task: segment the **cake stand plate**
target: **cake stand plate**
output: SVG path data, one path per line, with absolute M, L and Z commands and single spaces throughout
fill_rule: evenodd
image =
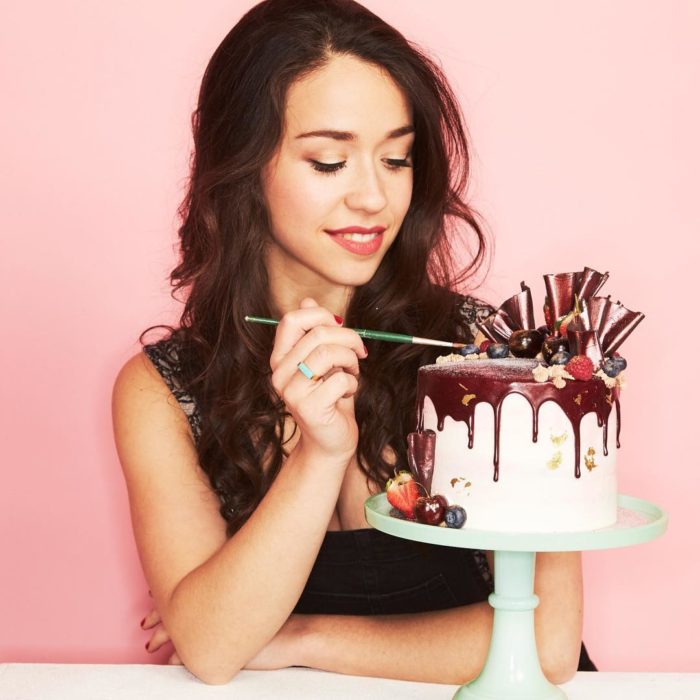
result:
M 574 551 L 615 548 L 643 543 L 658 537 L 667 529 L 668 515 L 657 506 L 641 499 L 619 495 L 617 523 L 609 527 L 583 532 L 518 533 L 437 527 L 403 520 L 390 516 L 391 507 L 383 493 L 369 498 L 365 504 L 366 519 L 371 526 L 390 535 L 433 544 L 494 551 L 494 592 L 489 597 L 489 602 L 494 609 L 493 631 L 487 660 L 479 677 L 459 688 L 453 700 L 562 700 L 567 697 L 562 690 L 548 681 L 542 672 L 537 653 L 534 631 L 534 611 L 540 600 L 534 593 L 535 552 Z

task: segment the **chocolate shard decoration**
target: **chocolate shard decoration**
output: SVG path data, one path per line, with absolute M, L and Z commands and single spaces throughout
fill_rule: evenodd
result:
M 578 307 L 579 311 L 567 325 L 567 329 L 571 329 L 579 332 L 592 330 L 588 308 L 586 300 L 579 300 Z
M 597 293 L 608 279 L 609 273 L 600 273 L 586 266 L 583 271 L 543 275 L 553 319 L 556 321 L 573 310 L 575 301 L 575 294 L 582 300 L 587 299 Z
M 610 296 L 606 297 L 594 297 L 589 300 L 589 310 L 591 321 L 591 326 L 597 333 L 602 352 L 606 356 L 616 351 L 646 315 L 642 313 L 629 310 L 619 302 L 612 302 Z
M 484 321 L 477 321 L 476 325 L 486 337 L 495 342 L 502 343 L 507 343 L 514 330 L 532 330 L 536 329 L 531 291 L 524 281 L 521 284 L 521 291 L 504 302 L 497 311 Z
M 510 320 L 512 330 L 532 330 L 536 329 L 532 297 L 530 288 L 522 280 L 521 285 L 521 291 L 503 303 L 499 310 L 503 310 Z
M 430 492 L 433 475 L 436 439 L 436 435 L 435 431 L 429 429 L 424 431 L 412 432 L 407 435 L 408 451 L 407 449 L 409 467 L 414 479 L 424 487 L 429 494 Z
M 549 274 L 544 275 L 545 286 L 553 320 L 556 321 L 567 314 L 573 309 L 574 303 L 574 289 L 577 272 Z
M 587 330 L 572 328 L 575 325 L 573 321 L 567 326 L 567 337 L 569 344 L 569 352 L 573 355 L 585 355 L 589 357 L 593 363 L 594 370 L 598 370 L 602 366 L 603 360 L 603 353 L 596 330 Z M 584 324 L 579 322 L 579 326 L 582 328 Z
M 476 320 L 476 327 L 490 340 L 499 343 L 507 342 L 504 336 L 494 328 L 494 323 L 496 320 L 498 312 L 496 312 L 483 321 L 479 320 Z
M 576 293 L 580 299 L 587 299 L 597 294 L 609 277 L 609 272 L 600 273 L 586 266 L 582 272 L 577 274 L 581 275 L 577 280 L 577 284 Z

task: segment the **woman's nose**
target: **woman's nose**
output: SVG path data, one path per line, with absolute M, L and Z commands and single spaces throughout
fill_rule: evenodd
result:
M 383 210 L 387 204 L 387 199 L 384 184 L 378 170 L 379 166 L 369 164 L 358 169 L 357 173 L 350 190 L 345 197 L 347 206 L 351 209 L 362 210 L 373 213 Z

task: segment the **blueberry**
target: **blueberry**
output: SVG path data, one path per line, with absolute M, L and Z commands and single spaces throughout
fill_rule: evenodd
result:
M 621 356 L 613 356 L 610 358 L 614 364 L 619 368 L 619 372 L 625 370 L 627 366 L 627 361 Z
M 460 506 L 456 505 L 452 505 L 445 510 L 444 521 L 448 528 L 461 528 L 467 520 L 466 511 Z
M 549 363 L 551 365 L 566 365 L 571 358 L 571 354 L 566 351 L 560 351 L 551 356 Z
M 608 376 L 612 378 L 616 377 L 620 373 L 621 369 L 614 361 L 614 358 L 606 358 L 603 363 L 602 368 L 604 373 Z
M 545 362 L 548 362 L 554 354 L 564 351 L 569 352 L 569 346 L 568 339 L 558 336 L 548 336 L 544 341 L 542 347 L 542 352 Z
M 548 326 L 544 325 L 537 328 L 537 331 L 545 338 L 550 335 L 550 330 Z
M 486 351 L 489 358 L 493 359 L 497 359 L 506 358 L 509 353 L 509 346 L 504 343 L 494 343 L 488 346 Z
M 459 354 L 466 356 L 472 354 L 479 354 L 479 347 L 474 344 L 469 344 L 464 347 L 459 349 Z

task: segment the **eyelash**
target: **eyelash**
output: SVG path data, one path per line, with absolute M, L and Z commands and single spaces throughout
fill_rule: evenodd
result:
M 338 163 L 324 163 L 310 159 L 310 163 L 315 171 L 329 175 L 335 175 L 341 170 L 346 167 L 346 160 Z M 388 169 L 392 171 L 397 171 L 403 168 L 412 167 L 412 164 L 406 159 L 388 159 L 385 161 L 388 165 Z

